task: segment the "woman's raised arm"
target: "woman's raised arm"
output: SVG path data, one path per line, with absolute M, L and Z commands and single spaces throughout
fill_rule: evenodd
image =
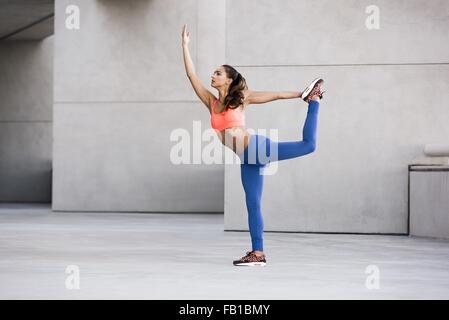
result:
M 196 74 L 193 62 L 190 55 L 188 44 L 190 40 L 190 33 L 186 30 L 187 25 L 184 25 L 182 33 L 182 44 L 184 60 L 185 67 L 187 75 L 193 87 L 195 92 L 200 99 L 211 112 L 211 104 L 215 98 L 215 97 L 210 91 L 205 88 Z

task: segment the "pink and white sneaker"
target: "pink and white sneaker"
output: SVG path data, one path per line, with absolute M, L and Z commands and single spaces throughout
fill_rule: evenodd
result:
M 265 266 L 266 264 L 266 258 L 264 254 L 262 256 L 258 256 L 253 252 L 255 251 L 249 251 L 251 252 L 247 252 L 246 256 L 243 257 L 238 260 L 234 260 L 233 263 L 236 266 Z
M 322 100 L 322 96 L 325 91 L 322 91 L 322 85 L 324 81 L 324 80 L 320 78 L 316 78 L 311 82 L 303 92 L 301 96 L 301 97 L 305 102 L 309 102 L 313 96 L 318 95 Z

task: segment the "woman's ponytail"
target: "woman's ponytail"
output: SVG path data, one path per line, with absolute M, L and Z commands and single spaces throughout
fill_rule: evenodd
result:
M 234 79 L 233 80 L 230 86 L 228 94 L 225 98 L 224 102 L 225 106 L 233 109 L 237 108 L 243 103 L 244 99 L 244 95 L 243 90 L 248 89 L 245 78 L 236 70 L 232 66 L 228 65 L 223 65 L 227 74 L 228 78 Z

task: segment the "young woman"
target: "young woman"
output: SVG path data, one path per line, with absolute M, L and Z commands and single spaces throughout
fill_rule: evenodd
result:
M 223 65 L 215 69 L 211 79 L 211 86 L 218 91 L 219 99 L 203 86 L 196 74 L 190 55 L 188 46 L 190 37 L 185 24 L 182 31 L 182 44 L 186 73 L 197 95 L 206 106 L 211 114 L 211 124 L 218 134 L 222 143 L 234 151 L 241 158 L 241 177 L 245 195 L 252 246 L 252 251 L 246 252 L 245 256 L 232 263 L 237 266 L 263 266 L 267 263 L 263 248 L 263 220 L 261 210 L 261 199 L 263 187 L 263 174 L 258 170 L 265 167 L 268 162 L 277 161 L 299 157 L 314 152 L 316 143 L 316 132 L 319 103 L 323 93 L 322 88 L 323 80 L 319 78 L 315 79 L 303 92 L 260 92 L 248 90 L 244 77 L 230 65 Z M 301 98 L 308 103 L 308 111 L 303 130 L 303 141 L 276 142 L 263 135 L 251 134 L 245 130 L 245 118 L 244 111 L 249 104 L 260 104 L 279 99 L 290 99 L 293 98 Z M 260 147 L 266 153 L 262 160 L 259 156 Z M 273 150 L 277 150 L 277 155 L 274 159 L 271 154 Z

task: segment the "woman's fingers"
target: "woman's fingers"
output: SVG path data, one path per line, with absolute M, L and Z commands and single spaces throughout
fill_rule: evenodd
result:
M 182 34 L 183 42 L 187 43 L 189 40 L 190 32 L 187 31 L 187 24 L 184 24 Z

